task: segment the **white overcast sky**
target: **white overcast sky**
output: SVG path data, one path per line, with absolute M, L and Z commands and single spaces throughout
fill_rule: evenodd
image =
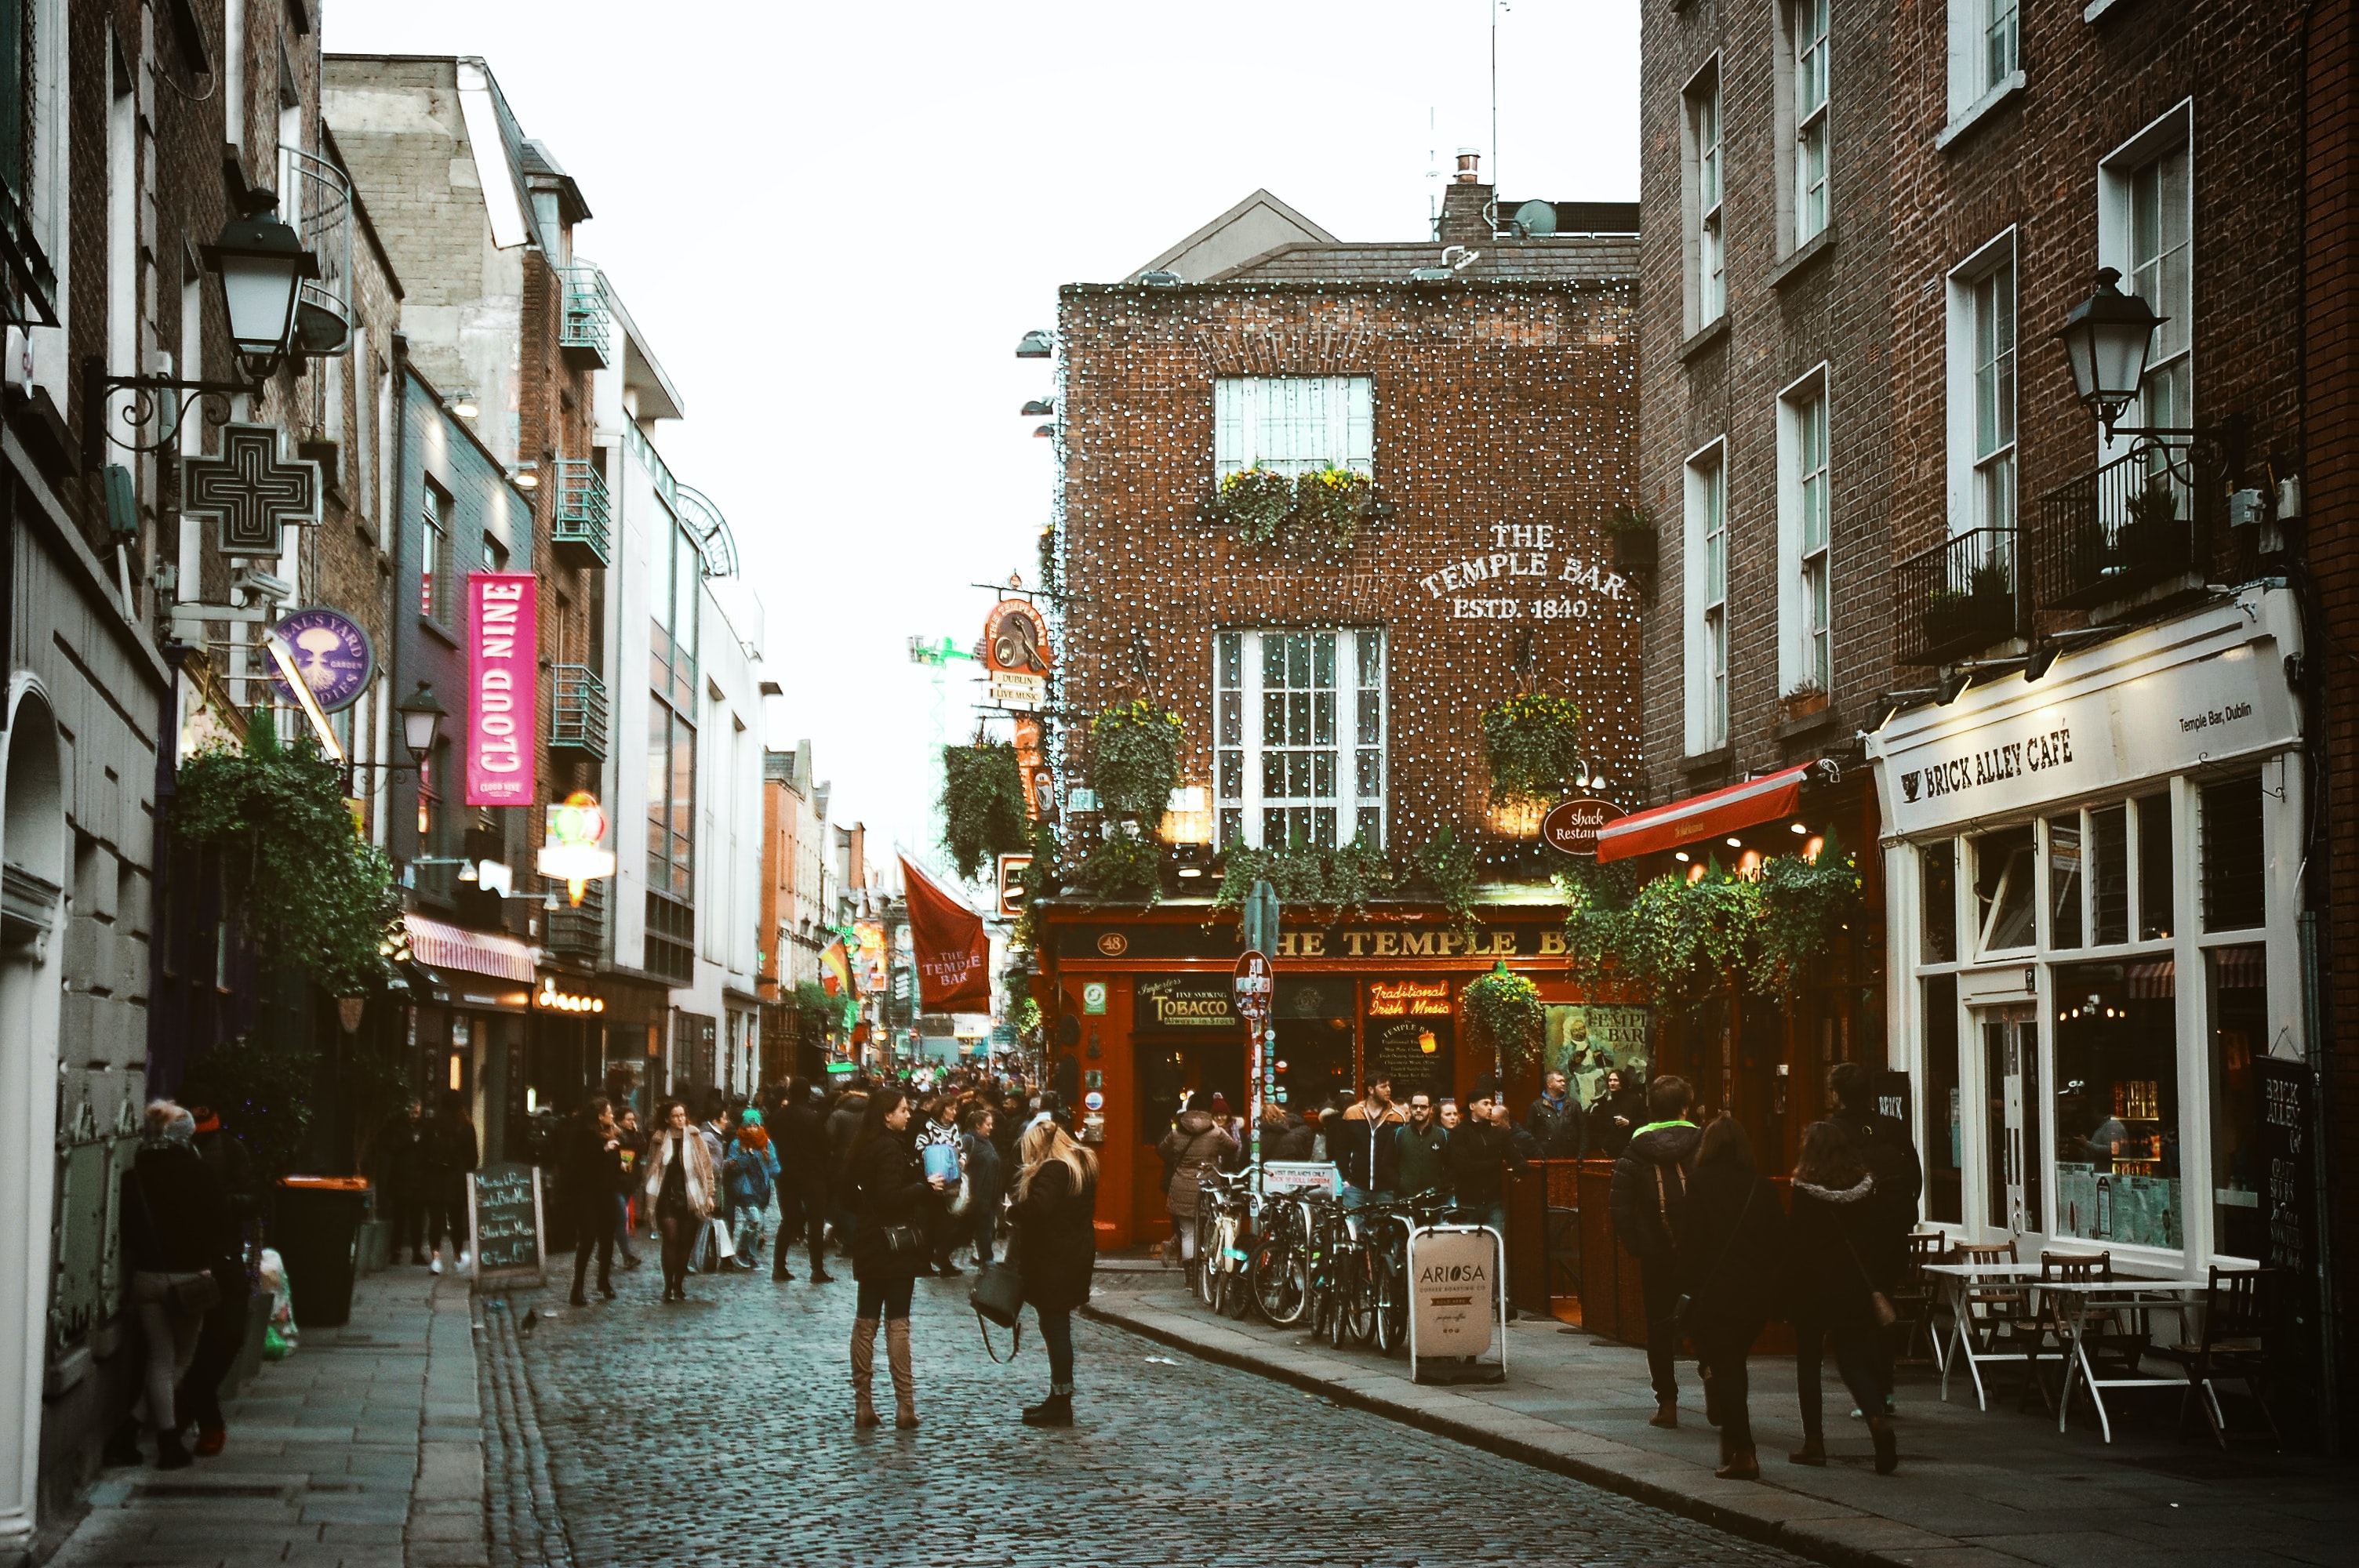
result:
M 969 665 L 954 665 L 943 697 L 904 649 L 910 633 L 973 644 L 991 596 L 968 585 L 1034 574 L 1035 543 L 1050 502 L 1049 446 L 1016 411 L 1048 388 L 1043 363 L 1011 357 L 1025 330 L 1052 325 L 1060 283 L 1116 279 L 1260 186 L 1346 240 L 1418 239 L 1457 147 L 1482 147 L 1510 200 L 1636 198 L 1636 0 L 1517 0 L 1498 11 L 1498 162 L 1491 155 L 1490 0 L 1190 0 L 1185 4 L 845 0 L 328 0 L 325 43 L 332 51 L 483 55 L 527 134 L 549 144 L 594 211 L 576 246 L 604 268 L 682 394 L 689 417 L 656 434 L 673 470 L 723 508 L 767 612 L 767 657 L 787 695 L 770 703 L 770 744 L 810 738 L 839 821 L 865 820 L 881 841 L 918 845 L 930 835 L 939 739 L 971 733 Z

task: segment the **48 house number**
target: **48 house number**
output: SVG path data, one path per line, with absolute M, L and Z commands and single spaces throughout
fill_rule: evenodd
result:
M 1628 583 L 1598 563 L 1566 555 L 1560 571 L 1553 567 L 1555 524 L 1492 524 L 1493 549 L 1451 562 L 1418 579 L 1431 599 L 1448 601 L 1451 619 L 1560 621 L 1585 621 L 1600 607 L 1595 600 L 1619 601 Z M 1527 596 L 1529 589 L 1541 589 L 1537 597 Z M 1553 591 L 1568 586 L 1571 592 Z

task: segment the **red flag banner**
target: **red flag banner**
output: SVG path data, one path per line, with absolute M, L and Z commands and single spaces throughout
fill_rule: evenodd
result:
M 919 979 L 920 1011 L 986 1012 L 990 1010 L 989 941 L 981 917 L 938 886 L 904 857 L 902 863 Z

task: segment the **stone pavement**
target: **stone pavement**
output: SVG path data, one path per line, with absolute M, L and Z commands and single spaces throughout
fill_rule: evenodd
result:
M 175 1472 L 125 1467 L 107 1471 L 89 1497 L 89 1511 L 51 1559 L 51 1568 L 288 1564 L 299 1568 L 481 1568 L 491 1563 L 485 1523 L 484 1424 L 467 1281 L 407 1268 L 365 1278 L 357 1285 L 351 1322 L 342 1328 L 305 1330 L 292 1357 L 265 1366 L 225 1411 L 232 1441 L 223 1454 Z
M 1643 1351 L 1530 1317 L 1508 1326 L 1506 1383 L 1447 1387 L 1410 1383 L 1407 1361 L 1356 1348 L 1337 1352 L 1300 1333 L 1216 1318 L 1169 1274 L 1094 1298 L 1091 1314 L 1192 1354 L 1560 1473 L 1826 1563 L 1977 1568 L 2048 1564 L 2351 1563 L 2359 1508 L 2352 1466 L 2240 1447 L 2232 1459 L 2202 1441 L 2181 1445 L 2170 1433 L 2177 1392 L 2128 1390 L 2113 1403 L 2116 1443 L 2103 1444 L 2093 1422 L 2059 1434 L 2053 1417 L 2017 1412 L 2017 1375 L 2001 1371 L 1988 1413 L 1978 1412 L 1962 1376 L 1942 1404 L 1936 1374 L 1903 1368 L 1899 1379 L 1901 1469 L 1892 1477 L 1875 1475 L 1864 1424 L 1846 1418 L 1852 1403 L 1829 1361 L 1824 1399 L 1831 1464 L 1822 1469 L 1790 1465 L 1784 1455 L 1800 1441 L 1792 1357 L 1753 1359 L 1749 1406 L 1764 1473 L 1761 1484 L 1717 1480 L 1716 1433 L 1704 1422 L 1692 1360 L 1681 1363 L 1681 1429 L 1657 1430 Z
M 913 1316 L 920 1428 L 854 1431 L 846 1359 L 854 1284 L 773 1283 L 766 1273 L 692 1277 L 686 1304 L 662 1304 L 654 1267 L 618 1277 L 621 1299 L 571 1310 L 550 1291 L 523 1349 L 572 1555 L 585 1568 L 758 1563 L 1095 1568 L 1100 1564 L 1284 1565 L 1492 1563 L 1636 1568 L 1642 1564 L 1798 1565 L 1795 1557 L 1572 1480 L 1180 1354 L 1102 1324 L 1077 1323 L 1077 1425 L 1066 1431 L 1028 1430 L 1016 1417 L 1046 1391 L 1047 1363 L 1030 1323 L 1015 1366 L 986 1360 L 962 1279 L 920 1281 Z M 877 1390 L 891 1410 L 881 1344 Z

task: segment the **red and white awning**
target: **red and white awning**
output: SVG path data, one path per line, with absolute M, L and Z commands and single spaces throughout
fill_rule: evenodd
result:
M 1604 826 L 1598 833 L 1597 858 L 1602 863 L 1658 851 L 1731 833 L 1793 814 L 1799 806 L 1801 784 L 1810 766 L 1805 763 L 1712 792 L 1632 814 Z
M 530 985 L 536 977 L 532 946 L 513 937 L 463 928 L 413 913 L 404 917 L 413 957 L 431 968 L 456 969 Z

